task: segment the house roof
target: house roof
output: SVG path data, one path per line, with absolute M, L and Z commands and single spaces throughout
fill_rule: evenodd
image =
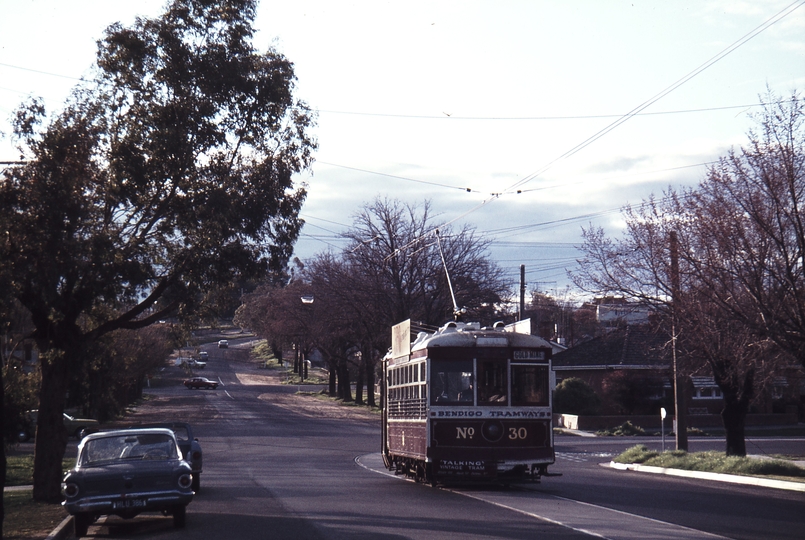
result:
M 670 366 L 670 357 L 668 343 L 669 339 L 668 335 L 648 325 L 630 325 L 610 331 L 603 335 L 553 355 L 553 370 L 572 369 L 605 369 L 610 368 L 653 369 L 664 368 Z

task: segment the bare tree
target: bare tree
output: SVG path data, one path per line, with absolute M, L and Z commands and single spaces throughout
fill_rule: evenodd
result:
M 750 131 L 748 147 L 721 159 L 697 188 L 678 193 L 670 189 L 660 201 L 651 198 L 639 207 L 624 209 L 627 227 L 623 240 L 608 239 L 601 229 L 584 230 L 584 257 L 580 262 L 580 269 L 573 277 L 576 284 L 595 293 L 613 293 L 638 299 L 654 307 L 660 315 L 675 321 L 684 373 L 694 373 L 707 365 L 724 395 L 723 419 L 727 435 L 727 454 L 745 455 L 744 429 L 745 417 L 759 386 L 767 380 L 784 353 L 803 362 L 805 349 L 805 294 L 802 258 L 805 245 L 800 209 L 805 188 L 803 181 L 803 115 L 801 100 L 795 95 L 788 101 L 769 99 L 759 120 L 762 136 Z M 678 268 L 672 268 L 671 233 L 678 239 Z
M 714 292 L 713 299 L 762 339 L 770 339 L 805 367 L 805 226 L 805 107 L 801 97 L 794 93 L 788 100 L 777 99 L 769 93 L 763 110 L 756 118 L 759 131 L 750 131 L 748 144 L 738 151 L 732 151 L 710 170 L 706 181 L 694 192 L 689 193 L 687 205 L 691 219 L 703 229 L 699 236 L 711 241 L 694 246 L 697 276 Z

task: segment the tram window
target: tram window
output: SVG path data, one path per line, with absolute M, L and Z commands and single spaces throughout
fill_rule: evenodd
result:
M 496 405 L 503 406 L 507 405 L 508 388 L 507 371 L 507 362 L 504 360 L 489 360 L 483 361 L 479 360 L 478 365 L 478 405 Z
M 455 404 L 472 405 L 472 401 L 461 401 L 461 394 L 472 388 L 473 382 L 473 361 L 469 359 L 457 361 L 433 360 L 431 367 L 431 403 L 436 405 Z
M 549 402 L 548 398 L 549 394 L 549 378 L 548 367 L 544 365 L 530 365 L 512 364 L 512 405 L 517 406 L 529 405 L 538 406 L 548 406 Z

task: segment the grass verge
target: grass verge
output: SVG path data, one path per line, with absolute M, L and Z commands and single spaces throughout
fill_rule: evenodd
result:
M 33 454 L 22 454 L 20 455 L 13 455 L 7 456 L 6 481 L 6 486 L 16 486 L 31 485 L 33 476 Z M 63 471 L 65 473 L 75 465 L 75 458 L 64 458 L 62 465 Z
M 340 398 L 331 396 L 325 391 L 320 392 L 300 392 L 300 394 L 308 395 L 324 401 L 332 402 L 341 406 L 360 408 L 374 414 L 381 414 L 382 410 L 379 406 L 371 407 L 366 404 L 359 404 L 354 401 L 345 401 Z M 380 399 L 376 393 L 375 397 L 376 403 Z
M 35 539 L 40 540 L 44 538 L 68 515 L 61 505 L 47 504 L 32 501 L 32 490 L 24 490 L 22 491 L 12 491 L 4 493 L 4 504 L 5 514 L 3 526 L 3 538 L 7 540 L 23 540 Z
M 644 445 L 633 446 L 612 460 L 618 463 L 639 464 L 657 467 L 748 476 L 757 476 L 768 477 L 805 482 L 805 470 L 793 463 L 780 459 L 758 459 L 749 457 L 727 456 L 722 452 L 713 451 L 692 453 L 679 450 L 670 451 L 662 453 L 649 449 Z
M 61 505 L 41 503 L 32 500 L 32 489 L 3 492 L 5 515 L 3 523 L 3 536 L 4 540 L 43 539 L 68 515 Z M 23 486 L 32 484 L 33 464 L 33 455 L 29 454 L 7 456 L 7 469 L 6 486 Z M 64 458 L 62 467 L 65 472 L 75 464 L 75 458 Z

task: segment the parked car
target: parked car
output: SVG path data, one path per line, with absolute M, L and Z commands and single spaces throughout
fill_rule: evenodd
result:
M 197 438 L 194 437 L 190 424 L 182 422 L 168 422 L 133 426 L 132 429 L 151 428 L 156 427 L 170 429 L 173 431 L 184 459 L 191 465 L 193 478 L 192 488 L 195 493 L 200 492 L 200 475 L 202 472 L 202 460 L 203 456 L 201 446 Z
M 228 340 L 224 339 L 218 341 L 218 348 L 228 348 L 229 343 Z
M 201 389 L 205 388 L 212 389 L 216 389 L 219 383 L 215 381 L 210 380 L 204 377 L 193 377 L 184 381 L 183 384 L 189 389 Z
M 99 423 L 96 419 L 81 418 L 75 417 L 63 412 L 63 422 L 69 436 L 73 436 L 80 440 L 86 435 L 99 429 Z M 17 436 L 20 442 L 25 442 L 34 437 L 36 429 L 38 414 L 38 410 L 31 410 L 26 413 L 26 420 L 24 428 L 20 430 Z
M 173 525 L 178 528 L 184 527 L 186 520 L 186 507 L 193 499 L 191 466 L 183 458 L 173 431 L 162 428 L 148 428 L 110 431 L 91 434 L 84 438 L 78 448 L 78 455 L 75 467 L 67 472 L 62 483 L 63 507 L 74 517 L 75 537 L 85 536 L 90 525 L 101 515 L 117 515 L 127 520 L 144 512 L 160 512 L 173 517 Z

